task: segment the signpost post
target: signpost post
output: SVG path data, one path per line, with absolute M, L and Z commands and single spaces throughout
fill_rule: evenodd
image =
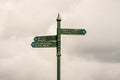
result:
M 61 25 L 61 19 L 59 13 L 58 16 L 56 20 L 57 20 L 57 80 L 60 80 L 61 76 L 60 78 L 61 75 L 60 74 L 60 70 L 61 64 L 60 66 L 61 58 L 61 31 L 60 33 Z
M 58 16 L 56 20 L 57 22 L 57 35 L 45 36 L 38 36 L 34 38 L 34 42 L 31 43 L 31 46 L 34 48 L 45 48 L 56 47 L 57 49 L 57 55 L 56 53 L 57 59 L 57 80 L 60 80 L 61 76 L 60 74 L 61 72 L 60 67 L 61 69 L 61 64 L 60 66 L 61 62 L 61 34 L 68 35 L 85 35 L 86 34 L 86 30 L 84 29 L 61 29 L 61 21 L 60 14 L 58 14 Z

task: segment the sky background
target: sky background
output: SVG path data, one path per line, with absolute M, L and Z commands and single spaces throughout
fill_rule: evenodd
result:
M 0 80 L 56 80 L 56 48 L 42 48 L 36 49 L 31 47 L 31 42 L 33 42 L 33 38 L 36 36 L 56 35 L 56 19 L 59 11 L 62 19 L 61 26 L 63 28 L 86 29 L 87 33 L 85 36 L 79 35 L 62 35 L 62 41 L 61 46 L 62 44 L 61 69 L 61 80 L 120 80 L 120 57 L 119 59 L 120 53 L 120 0 L 58 0 L 4 0 L 0 0 L 0 57 Z

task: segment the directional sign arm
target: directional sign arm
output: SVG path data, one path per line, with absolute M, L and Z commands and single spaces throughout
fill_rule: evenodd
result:
M 42 41 L 40 42 L 32 42 L 31 45 L 33 48 L 45 48 L 52 47 L 56 47 L 56 42 L 51 42 L 43 41 L 45 42 Z
M 57 36 L 55 35 L 51 35 L 53 36 L 38 36 L 34 38 L 35 43 L 36 42 L 41 41 L 57 41 Z
M 86 34 L 86 30 L 84 29 L 61 29 L 61 34 L 70 35 L 85 35 Z

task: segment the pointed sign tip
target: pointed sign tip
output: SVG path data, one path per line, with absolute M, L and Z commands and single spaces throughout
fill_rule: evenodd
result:
M 58 14 L 57 21 L 61 21 L 61 18 L 59 12 Z

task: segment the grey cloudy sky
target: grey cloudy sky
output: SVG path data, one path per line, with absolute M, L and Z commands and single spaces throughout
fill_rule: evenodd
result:
M 76 36 L 68 35 L 70 36 L 63 35 L 62 38 L 62 70 L 62 80 L 116 80 L 120 80 L 120 68 L 119 70 L 120 64 L 120 57 L 119 59 L 120 51 L 120 31 L 119 33 L 120 27 L 120 0 L 58 0 L 60 1 L 52 0 L 0 0 L 0 45 L 1 43 L 0 50 L 0 80 L 56 80 L 56 49 L 54 48 L 33 49 L 30 45 L 34 37 L 40 35 L 56 35 L 56 20 L 58 12 L 62 13 L 61 14 L 62 22 L 62 28 L 83 28 L 87 30 L 87 34 L 84 36 Z

